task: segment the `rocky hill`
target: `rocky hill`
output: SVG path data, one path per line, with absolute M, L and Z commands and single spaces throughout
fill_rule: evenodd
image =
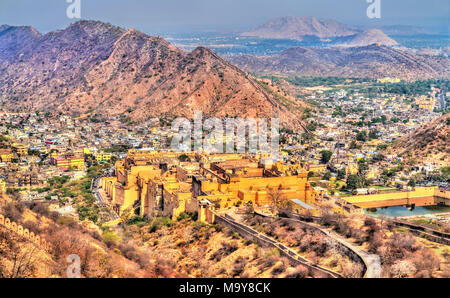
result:
M 37 110 L 68 113 L 96 113 L 101 116 L 116 115 L 124 115 L 135 121 L 150 117 L 159 117 L 192 116 L 195 110 L 202 110 L 206 116 L 275 117 L 279 117 L 285 126 L 298 126 L 299 122 L 294 115 L 272 97 L 248 75 L 236 67 L 231 65 L 207 48 L 200 47 L 189 53 L 184 52 L 159 37 L 152 37 L 133 29 L 127 30 L 105 23 L 93 21 L 79 21 L 66 29 L 50 32 L 42 36 L 34 28 L 2 26 L 0 30 L 0 100 L 3 107 L 16 110 Z
M 353 35 L 359 32 L 357 28 L 337 22 L 338 21 L 327 19 L 319 19 L 312 17 L 288 16 L 290 17 L 283 17 L 272 20 L 258 27 L 251 31 L 242 33 L 243 36 L 253 36 L 263 38 L 286 39 L 290 39 L 302 41 L 305 37 L 312 36 L 319 38 L 324 38 L 346 36 Z
M 407 135 L 401 138 L 394 143 L 391 149 L 396 153 L 406 158 L 424 162 L 430 162 L 446 166 L 450 165 L 450 112 L 418 128 Z
M 351 36 L 339 38 L 334 44 L 334 45 L 354 47 L 355 46 L 365 46 L 373 44 L 376 44 L 388 46 L 394 46 L 399 44 L 388 36 L 382 31 L 378 29 L 370 29 L 368 30 Z
M 241 55 L 231 56 L 227 58 L 230 62 L 247 71 L 265 74 L 271 74 L 319 76 L 364 77 L 377 78 L 389 76 L 409 80 L 444 77 L 448 77 L 449 61 L 447 57 L 425 56 L 415 54 L 384 46 L 372 44 L 364 47 L 343 47 L 321 48 L 293 47 L 276 55 L 259 57 L 248 55 Z

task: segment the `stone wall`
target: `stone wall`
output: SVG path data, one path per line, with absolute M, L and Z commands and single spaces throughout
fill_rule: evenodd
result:
M 50 248 L 50 247 L 48 243 L 39 235 L 35 235 L 34 232 L 30 232 L 29 230 L 25 228 L 21 225 L 14 222 L 0 214 L 0 226 L 4 227 L 10 231 L 15 233 L 36 245 L 49 252 Z
M 215 222 L 218 224 L 229 227 L 231 229 L 237 232 L 243 237 L 254 242 L 263 247 L 272 247 L 278 249 L 280 252 L 280 254 L 288 259 L 292 266 L 302 266 L 308 269 L 310 275 L 315 278 L 341 278 L 341 275 L 332 271 L 313 264 L 309 261 L 303 258 L 296 253 L 291 249 L 280 243 L 266 236 L 261 234 L 247 226 L 236 222 L 232 219 L 228 217 L 219 216 L 215 213 Z
M 301 221 L 289 218 L 284 218 L 284 219 L 295 223 L 301 225 L 306 228 L 315 230 L 326 236 L 328 238 L 333 240 L 333 244 L 336 246 L 336 250 L 341 254 L 348 257 L 349 258 L 354 262 L 359 264 L 363 266 L 362 276 L 360 277 L 364 277 L 367 270 L 367 265 L 362 255 L 361 255 L 356 251 L 351 248 L 344 243 L 333 238 L 323 230 L 322 229 Z

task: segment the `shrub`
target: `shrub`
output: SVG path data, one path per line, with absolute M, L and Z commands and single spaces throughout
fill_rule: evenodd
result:
M 103 240 L 105 244 L 109 247 L 115 246 L 120 240 L 120 238 L 118 235 L 111 231 L 105 231 L 103 234 Z
M 119 243 L 118 248 L 122 255 L 124 256 L 128 259 L 137 263 L 142 268 L 144 268 L 148 266 L 148 258 L 145 257 L 140 253 L 139 252 L 134 245 L 128 244 L 120 244 Z
M 41 233 L 42 231 L 39 224 L 37 222 L 31 221 L 26 221 L 23 225 L 24 229 L 28 229 L 31 232 L 35 233 L 37 235 Z
M 272 269 L 271 274 L 274 276 L 276 276 L 284 272 L 285 272 L 286 268 L 286 266 L 284 262 L 280 262 Z
M 156 217 L 151 221 L 149 229 L 149 232 L 152 233 L 156 231 L 162 227 L 163 226 L 169 227 L 172 223 L 172 221 L 170 218 L 166 217 Z
M 220 248 L 210 256 L 210 260 L 220 261 L 223 258 L 229 255 L 238 249 L 238 247 L 236 243 L 234 242 L 226 242 L 224 241 L 221 243 L 222 247 Z
M 286 278 L 306 278 L 309 274 L 309 269 L 306 267 L 302 265 L 298 265 L 292 272 L 286 275 Z
M 232 268 L 231 275 L 234 277 L 241 276 L 245 268 L 245 261 L 242 257 L 238 257 L 240 258 L 237 258 L 234 265 L 233 266 L 233 270 Z
M 20 223 L 22 219 L 22 217 L 24 210 L 24 206 L 22 203 L 18 202 L 11 202 L 6 204 L 3 208 L 3 212 L 4 216 L 8 218 L 12 221 Z
M 34 212 L 42 216 L 48 217 L 49 215 L 49 211 L 47 205 L 40 203 L 32 202 L 30 206 L 30 209 Z

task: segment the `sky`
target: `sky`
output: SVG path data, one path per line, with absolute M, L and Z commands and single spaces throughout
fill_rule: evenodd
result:
M 81 19 L 105 21 L 126 28 L 135 28 L 147 33 L 180 32 L 192 31 L 196 32 L 217 30 L 221 31 L 240 30 L 250 29 L 273 18 L 292 15 L 334 19 L 351 25 L 398 25 L 437 26 L 449 29 L 450 11 L 450 0 L 381 0 L 381 19 L 369 19 L 366 14 L 367 7 L 371 4 L 366 2 L 379 0 L 80 0 L 81 4 Z M 17 25 L 31 25 L 43 33 L 57 29 L 61 29 L 78 20 L 67 18 L 66 10 L 72 0 L 0 0 L 0 24 Z

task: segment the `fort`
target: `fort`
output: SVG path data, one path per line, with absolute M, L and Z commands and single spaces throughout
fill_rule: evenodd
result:
M 115 176 L 101 178 L 102 189 L 107 196 L 115 210 L 120 214 L 129 209 L 137 209 L 140 215 L 150 217 L 159 216 L 168 216 L 174 218 L 185 212 L 198 212 L 200 221 L 206 221 L 208 216 L 206 212 L 207 208 L 215 210 L 248 204 L 256 206 L 269 207 L 273 205 L 274 195 L 277 200 L 292 201 L 297 211 L 314 204 L 318 194 L 307 180 L 307 171 L 300 165 L 277 163 L 266 163 L 264 155 L 224 154 L 174 153 L 152 152 L 130 150 L 126 158 L 115 163 Z
M 382 194 L 364 195 L 359 195 L 347 197 L 343 197 L 344 200 L 361 208 L 376 208 L 396 206 L 426 206 L 439 205 L 450 206 L 450 191 L 441 190 L 437 187 L 418 187 L 412 190 L 398 192 L 394 192 Z

